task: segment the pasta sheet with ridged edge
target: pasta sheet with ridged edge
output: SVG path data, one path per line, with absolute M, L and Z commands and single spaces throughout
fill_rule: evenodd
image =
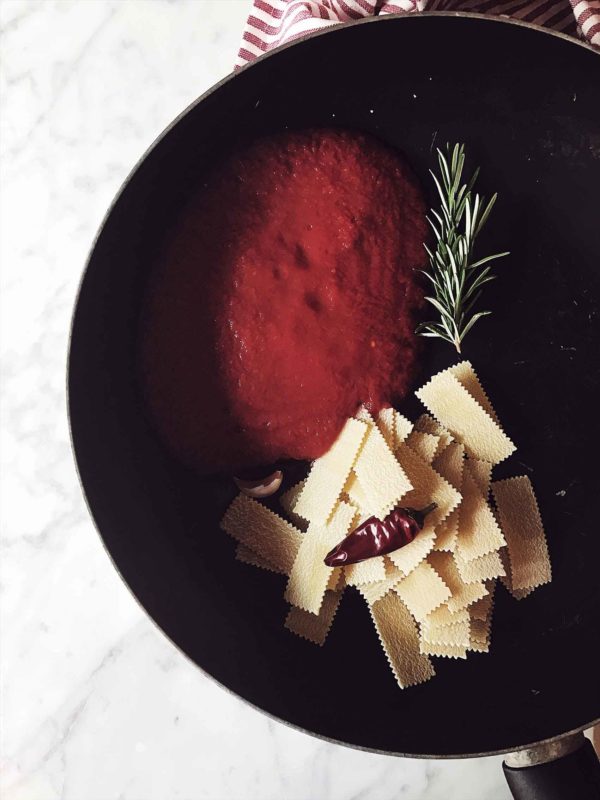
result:
M 499 425 L 499 420 L 494 408 L 477 375 L 471 363 L 467 360 L 454 364 L 449 370 L 488 414 Z
M 434 460 L 432 466 L 459 492 L 462 488 L 462 479 L 464 467 L 464 446 L 456 442 L 450 442 L 447 446 Z M 455 548 L 458 531 L 460 505 L 457 505 L 450 513 L 436 528 L 436 538 L 434 549 L 452 552 Z
M 438 626 L 434 626 L 426 622 L 421 623 L 421 639 L 429 644 L 440 645 L 447 645 L 461 647 L 468 647 L 470 643 L 470 631 L 471 623 L 469 619 L 466 621 L 457 623 L 450 625 Z
M 417 621 L 422 621 L 433 611 L 444 603 L 450 596 L 450 590 L 435 570 L 427 561 L 423 561 L 406 577 L 402 579 L 394 586 L 394 590 L 400 597 Z
M 453 555 L 448 553 L 435 551 L 429 554 L 428 560 L 450 590 L 451 596 L 446 603 L 451 612 L 460 611 L 486 595 L 488 591 L 483 583 L 465 583 L 461 578 Z
M 373 604 L 376 600 L 380 599 L 391 590 L 396 583 L 403 577 L 403 573 L 395 566 L 388 556 L 384 556 L 385 576 L 383 580 L 372 583 L 360 584 L 357 588 L 369 604 Z
M 293 606 L 290 609 L 286 617 L 285 626 L 288 630 L 305 639 L 320 646 L 324 643 L 331 627 L 343 593 L 335 591 L 326 591 L 318 614 L 316 615 Z
M 461 499 L 461 494 L 430 465 L 404 443 L 400 443 L 396 450 L 396 455 L 404 470 L 415 487 L 403 497 L 403 506 L 417 509 L 422 508 L 433 502 L 437 504 L 436 508 L 426 516 L 422 531 L 433 529 L 457 506 Z
M 465 659 L 467 654 L 467 648 L 461 646 L 442 644 L 431 643 L 421 639 L 420 644 L 420 652 L 425 655 L 458 659 Z
M 310 472 L 292 511 L 310 522 L 322 525 L 327 523 L 341 494 L 351 469 L 356 460 L 368 431 L 368 426 L 363 422 L 350 418 L 346 423 L 337 439 L 327 453 L 314 461 Z
M 465 561 L 461 558 L 459 552 L 454 554 L 455 559 L 460 576 L 465 583 L 469 583 L 480 582 L 502 577 L 506 574 L 500 555 L 498 551 L 494 551 L 469 561 Z
M 329 522 L 323 526 L 312 522 L 303 537 L 291 571 L 284 598 L 292 605 L 314 614 L 318 614 L 333 570 L 324 563 L 324 559 L 328 552 L 346 536 L 353 522 L 356 512 L 355 508 L 340 500 Z
M 405 440 L 406 445 L 421 457 L 426 463 L 431 464 L 435 457 L 439 446 L 440 438 L 436 435 L 414 429 Z
M 402 466 L 398 461 L 387 444 L 382 434 L 365 410 L 360 410 L 361 421 L 371 420 L 363 445 L 353 466 L 353 470 L 368 499 L 368 511 L 382 520 L 413 487 Z
M 308 525 L 308 521 L 297 514 L 293 510 L 304 487 L 307 479 L 303 479 L 289 488 L 280 496 L 279 501 L 282 508 L 290 519 L 300 530 L 305 531 Z
M 462 499 L 459 511 L 459 520 L 455 551 L 463 561 L 470 561 L 498 550 L 506 544 L 505 538 L 487 501 L 467 468 L 463 472 Z
M 303 533 L 265 506 L 243 494 L 239 494 L 230 505 L 221 522 L 221 528 L 240 543 L 251 549 L 263 560 L 272 566 L 274 571 L 289 575 L 303 538 Z
M 416 392 L 417 396 L 439 422 L 447 428 L 455 439 L 463 444 L 469 456 L 498 464 L 512 454 L 516 447 L 500 427 L 469 392 L 450 370 L 438 373 Z
M 434 676 L 435 672 L 430 660 L 420 652 L 420 639 L 417 625 L 413 617 L 400 598 L 395 592 L 390 592 L 369 606 L 372 618 L 386 656 L 400 688 L 405 688 L 425 682 Z
M 527 476 L 519 476 L 492 483 L 492 491 L 497 508 L 502 530 L 506 539 L 510 566 L 510 587 L 513 591 L 530 590 L 549 582 L 551 578 L 551 567 L 545 534 L 537 503 L 531 482 Z
M 350 586 L 358 586 L 385 580 L 386 576 L 384 556 L 378 556 L 343 568 L 346 582 Z

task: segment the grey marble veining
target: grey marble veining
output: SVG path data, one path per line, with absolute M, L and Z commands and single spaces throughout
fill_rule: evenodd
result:
M 79 490 L 69 447 L 65 408 L 65 368 L 69 320 L 85 256 L 107 206 L 135 161 L 158 133 L 190 101 L 231 69 L 250 0 L 5 0 L 0 5 L 2 47 L 0 145 L 2 152 L 0 253 L 2 276 L 0 347 L 2 359 L 2 560 L 1 564 L 2 704 L 1 785 L 5 800 L 171 800 L 197 798 L 240 800 L 393 800 L 507 800 L 498 758 L 460 762 L 410 761 L 352 751 L 308 737 L 269 720 L 214 685 L 178 653 L 148 621 L 117 577 L 95 534 Z

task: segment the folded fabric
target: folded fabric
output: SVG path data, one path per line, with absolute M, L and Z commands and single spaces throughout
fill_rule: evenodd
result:
M 248 18 L 236 66 L 240 67 L 266 52 L 280 45 L 330 26 L 371 16 L 382 16 L 393 14 L 418 13 L 424 11 L 465 11 L 504 16 L 543 26 L 584 40 L 600 48 L 600 0 L 392 0 L 253 0 L 252 10 Z

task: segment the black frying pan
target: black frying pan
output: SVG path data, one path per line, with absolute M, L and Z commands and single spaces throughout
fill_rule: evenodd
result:
M 207 673 L 253 705 L 296 727 L 338 742 L 391 754 L 449 757 L 509 751 L 584 728 L 600 715 L 596 650 L 599 626 L 598 445 L 600 306 L 600 56 L 588 47 L 529 26 L 465 15 L 436 14 L 372 20 L 340 27 L 279 50 L 224 81 L 197 101 L 160 137 L 131 174 L 103 224 L 84 275 L 73 323 L 69 373 L 69 405 L 75 454 L 90 509 L 116 567 L 146 610 L 173 642 Z M 348 591 L 329 638 L 322 650 L 293 637 L 281 628 L 286 611 L 280 579 L 235 562 L 232 542 L 218 530 L 218 521 L 234 492 L 229 480 L 200 479 L 173 461 L 157 442 L 143 415 L 135 377 L 135 340 L 140 299 L 153 255 L 189 190 L 218 159 L 249 139 L 283 129 L 333 124 L 368 131 L 403 150 L 426 184 L 433 144 L 463 140 L 482 172 L 481 190 L 501 193 L 486 244 L 513 253 L 498 266 L 499 279 L 486 294 L 494 315 L 479 323 L 467 340 L 465 356 L 473 360 L 519 450 L 504 468 L 506 474 L 531 474 L 546 523 L 554 573 L 553 582 L 519 603 L 498 589 L 491 655 L 471 655 L 465 663 L 438 659 L 436 680 L 405 691 L 398 690 L 378 643 L 364 602 Z M 559 788 L 564 767 L 589 757 L 579 750 L 548 768 L 512 769 L 511 784 L 526 782 L 523 798 L 536 780 Z M 425 374 L 452 362 L 450 347 L 427 340 Z M 574 750 L 579 740 L 569 739 L 552 750 Z M 570 797 L 597 797 L 580 793 L 569 776 Z

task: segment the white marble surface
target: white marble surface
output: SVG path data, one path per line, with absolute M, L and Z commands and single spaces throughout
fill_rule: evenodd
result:
M 410 761 L 357 752 L 322 742 L 272 722 L 215 686 L 180 655 L 147 620 L 113 570 L 89 521 L 78 487 L 69 448 L 65 410 L 65 366 L 68 325 L 77 285 L 88 247 L 105 210 L 128 170 L 152 139 L 186 104 L 231 69 L 250 0 L 5 0 L 0 5 L 2 31 L 1 200 L 2 326 L 2 499 L 3 558 L 1 563 L 2 797 L 6 800 L 169 800 L 199 798 L 238 800 L 326 800 L 358 798 L 365 800 L 507 800 L 498 758 L 460 762 Z

